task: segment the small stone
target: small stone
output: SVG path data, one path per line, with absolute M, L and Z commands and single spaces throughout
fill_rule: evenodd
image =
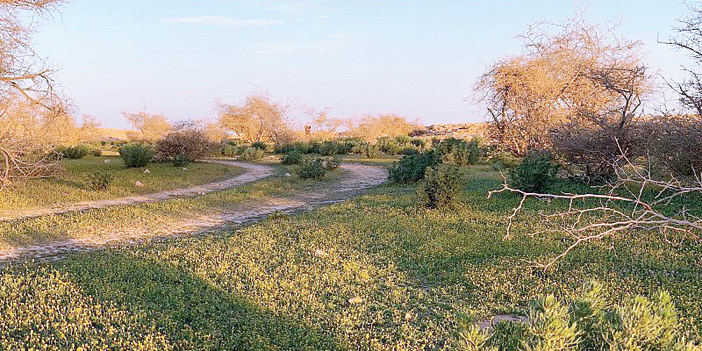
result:
M 317 249 L 314 252 L 315 256 L 321 258 L 325 258 L 329 256 L 329 254 L 321 250 Z
M 137 180 L 135 183 L 135 186 L 141 188 L 145 186 L 143 183 Z
M 143 173 L 145 174 L 149 174 L 150 172 L 150 170 L 149 169 L 145 169 Z
M 286 173 L 285 176 L 286 177 L 290 177 L 293 176 L 289 173 Z
M 408 311 L 405 315 L 405 320 L 409 322 L 410 321 L 413 319 L 413 315 L 409 312 Z
M 363 298 L 359 297 L 355 297 L 350 299 L 349 298 L 349 303 L 352 304 L 359 304 L 363 302 L 364 301 Z
M 186 171 L 189 169 L 185 167 L 181 168 L 185 171 Z
M 106 165 L 107 164 L 111 163 L 111 160 L 110 159 L 106 159 L 103 161 Z

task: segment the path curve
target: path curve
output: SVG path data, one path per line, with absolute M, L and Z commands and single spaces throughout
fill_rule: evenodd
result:
M 271 198 L 266 203 L 232 210 L 215 212 L 170 223 L 167 228 L 162 228 L 157 232 L 151 231 L 134 231 L 128 230 L 112 232 L 107 236 L 81 238 L 62 240 L 49 243 L 14 248 L 6 250 L 0 250 L 0 268 L 8 263 L 30 259 L 51 260 L 62 258 L 64 253 L 79 251 L 91 251 L 110 247 L 134 245 L 156 239 L 211 232 L 230 225 L 238 225 L 257 221 L 274 212 L 290 213 L 309 210 L 318 207 L 347 200 L 365 190 L 383 184 L 387 178 L 387 171 L 381 167 L 356 164 L 344 164 L 340 167 L 348 173 L 339 182 L 329 185 L 321 185 L 294 195 L 294 199 L 288 198 Z M 269 172 L 270 170 L 259 169 L 260 172 Z
M 264 178 L 273 174 L 273 168 L 269 166 L 234 161 L 214 160 L 208 160 L 205 162 L 212 162 L 244 168 L 247 171 L 243 174 L 221 181 L 190 187 L 165 191 L 142 195 L 102 200 L 80 202 L 43 208 L 37 208 L 22 210 L 0 211 L 0 222 L 38 217 L 47 215 L 74 212 L 120 205 L 125 205 L 139 203 L 155 202 L 177 197 L 192 197 L 212 192 L 246 184 Z

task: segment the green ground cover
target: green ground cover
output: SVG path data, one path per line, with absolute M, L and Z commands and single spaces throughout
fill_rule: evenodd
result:
M 0 210 L 14 210 L 40 207 L 59 206 L 63 204 L 139 195 L 209 183 L 229 178 L 242 173 L 242 169 L 233 166 L 211 163 L 193 163 L 188 165 L 186 170 L 168 163 L 153 163 L 144 168 L 125 168 L 122 161 L 119 157 L 111 156 L 95 157 L 89 156 L 82 159 L 60 161 L 65 169 L 57 178 L 35 179 L 17 183 L 8 189 L 4 189 L 0 202 Z M 88 176 L 97 171 L 103 171 L 114 175 L 114 179 L 106 190 L 91 190 L 88 185 Z M 135 186 L 136 181 L 140 181 L 144 187 Z M 146 168 L 151 173 L 143 173 Z
M 296 215 L 275 215 L 259 223 L 206 235 L 160 240 L 136 247 L 72 254 L 54 263 L 28 263 L 6 268 L 0 274 L 0 342 L 5 348 L 24 347 L 71 349 L 84 348 L 153 349 L 328 350 L 422 350 L 453 349 L 460 316 L 479 319 L 502 313 L 524 313 L 530 301 L 550 293 L 560 297 L 573 297 L 589 280 L 601 281 L 613 300 L 638 294 L 652 296 L 661 288 L 670 293 L 681 314 L 681 320 L 694 337 L 702 334 L 702 248 L 699 243 L 684 241 L 674 246 L 649 233 L 631 232 L 616 240 L 606 240 L 579 247 L 552 271 L 528 268 L 529 262 L 546 260 L 565 248 L 564 236 L 556 235 L 533 239 L 524 235 L 542 227 L 537 211 L 561 204 L 532 203 L 516 226 L 514 239 L 504 242 L 505 216 L 519 199 L 509 194 L 486 200 L 486 191 L 500 187 L 500 176 L 486 166 L 471 166 L 464 169 L 465 186 L 459 207 L 452 211 L 431 211 L 417 206 L 413 186 L 386 185 L 352 200 Z M 258 198 L 294 190 L 302 186 L 278 176 L 240 189 L 205 196 L 207 203 L 242 198 Z M 177 199 L 144 212 L 142 220 L 173 208 L 197 207 L 194 199 Z M 61 215 L 68 221 L 81 222 L 84 214 Z

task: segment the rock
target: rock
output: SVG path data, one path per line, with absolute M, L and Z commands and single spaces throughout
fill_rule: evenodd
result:
M 525 316 L 511 315 L 496 315 L 489 319 L 477 322 L 481 329 L 485 329 L 492 330 L 493 326 L 500 322 L 516 323 L 529 324 L 529 318 Z
M 150 170 L 149 169 L 145 169 L 143 173 L 145 174 L 149 174 L 150 172 Z
M 106 159 L 103 161 L 106 165 L 107 164 L 111 163 L 111 160 L 110 159 Z
M 186 171 L 189 169 L 185 167 L 181 168 L 185 171 Z
M 329 256 L 329 254 L 321 250 L 317 249 L 314 251 L 314 255 L 317 257 L 321 258 L 325 258 Z
M 293 176 L 289 173 L 286 173 L 285 176 L 286 177 L 290 177 Z
M 356 297 L 349 299 L 349 303 L 352 304 L 358 304 L 363 303 L 364 299 L 360 297 Z
M 414 318 L 413 317 L 412 313 L 408 312 L 405 315 L 405 320 L 409 322 L 410 321 Z
M 145 185 L 141 182 L 137 180 L 135 183 L 135 186 L 141 188 L 143 188 Z

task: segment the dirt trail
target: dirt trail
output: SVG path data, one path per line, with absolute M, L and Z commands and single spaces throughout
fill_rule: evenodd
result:
M 219 211 L 180 220 L 175 222 L 169 222 L 167 226 L 154 230 L 143 231 L 126 229 L 121 231 L 114 231 L 91 237 L 62 240 L 44 244 L 0 250 L 0 267 L 6 263 L 28 259 L 60 259 L 64 253 L 75 251 L 86 251 L 117 246 L 132 245 L 154 239 L 204 233 L 230 226 L 258 220 L 269 214 L 276 212 L 292 213 L 346 200 L 363 190 L 382 184 L 387 177 L 387 171 L 379 167 L 356 164 L 345 164 L 340 167 L 348 173 L 343 179 L 333 184 L 321 185 L 295 194 L 293 198 L 273 198 L 262 204 L 246 204 L 234 210 Z M 268 166 L 254 170 L 259 176 L 271 172 Z M 250 175 L 250 179 L 255 177 Z
M 176 189 L 143 195 L 103 200 L 80 202 L 71 204 L 59 205 L 46 208 L 37 208 L 22 210 L 0 211 L 0 222 L 14 220 L 37 217 L 53 214 L 57 214 L 81 211 L 112 206 L 140 203 L 154 202 L 176 197 L 191 197 L 246 184 L 267 177 L 273 173 L 273 168 L 268 166 L 233 161 L 211 160 L 210 162 L 218 163 L 240 167 L 246 169 L 245 173 L 226 180 L 187 188 Z

